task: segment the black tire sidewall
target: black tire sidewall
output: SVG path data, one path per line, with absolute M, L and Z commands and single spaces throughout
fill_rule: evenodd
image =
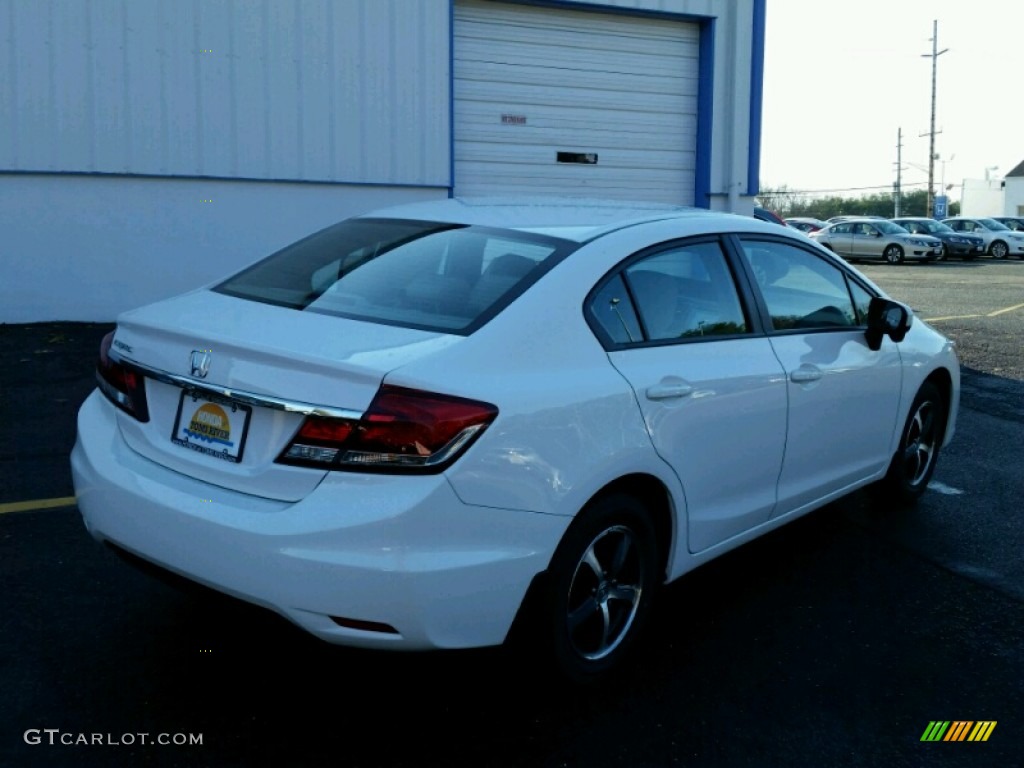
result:
M 945 429 L 947 415 L 944 399 L 938 387 L 930 381 L 926 381 L 916 395 L 902 429 L 900 440 L 886 479 L 890 491 L 900 503 L 913 504 L 924 493 L 934 473 Z M 923 477 L 915 484 L 908 482 L 904 472 L 903 457 L 906 450 L 911 426 L 915 415 L 923 404 L 930 400 L 933 404 L 936 422 L 937 437 L 929 468 Z
M 661 579 L 654 529 L 648 511 L 641 501 L 627 494 L 613 493 L 596 499 L 579 513 L 554 554 L 549 567 L 545 598 L 542 602 L 540 619 L 553 662 L 558 672 L 575 683 L 589 683 L 598 680 L 619 667 L 634 647 L 649 618 L 656 589 Z M 608 656 L 598 660 L 588 660 L 578 654 L 572 646 L 565 623 L 567 612 L 569 591 L 577 564 L 590 545 L 605 531 L 616 526 L 624 526 L 633 533 L 643 563 L 642 592 L 636 614 L 626 636 Z

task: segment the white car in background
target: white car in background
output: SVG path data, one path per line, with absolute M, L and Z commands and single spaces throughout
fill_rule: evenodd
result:
M 92 536 L 142 561 L 278 612 L 325 641 L 384 649 L 459 648 L 503 644 L 518 616 L 570 679 L 594 679 L 617 666 L 643 628 L 658 587 L 720 554 L 867 484 L 880 484 L 894 501 L 913 501 L 925 491 L 941 449 L 952 438 L 959 402 L 959 366 L 950 342 L 840 259 L 793 231 L 745 217 L 689 209 L 558 200 L 484 204 L 455 199 L 376 212 L 333 225 L 216 284 L 124 314 L 100 348 L 97 390 L 82 405 L 71 463 L 79 508 Z
M 985 242 L 987 252 L 995 259 L 1005 259 L 1012 255 L 1024 260 L 1024 233 L 1013 231 L 1004 224 L 991 218 L 985 217 L 962 217 L 945 218 L 942 222 L 958 233 L 968 233 L 975 236 L 980 236 Z

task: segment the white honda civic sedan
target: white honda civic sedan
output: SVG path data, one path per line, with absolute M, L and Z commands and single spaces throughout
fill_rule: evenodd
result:
M 391 209 L 342 221 L 210 286 L 123 314 L 99 351 L 98 388 L 82 405 L 71 461 L 79 508 L 90 534 L 141 561 L 278 612 L 316 636 L 334 643 L 393 649 L 459 648 L 502 644 L 516 622 L 570 678 L 587 679 L 607 673 L 634 647 L 658 588 L 718 555 L 860 487 L 873 483 L 897 502 L 912 502 L 926 490 L 941 448 L 952 439 L 959 401 L 959 368 L 952 344 L 842 260 L 798 233 L 746 217 L 689 209 L 581 201 L 499 202 L 455 199 Z

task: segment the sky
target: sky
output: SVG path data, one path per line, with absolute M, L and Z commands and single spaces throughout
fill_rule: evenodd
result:
M 987 167 L 992 178 L 1000 178 L 1024 160 L 1024 3 L 1015 0 L 768 0 L 765 51 L 761 186 L 806 191 L 844 190 L 836 194 L 855 195 L 853 188 L 880 187 L 862 193 L 889 191 L 896 177 L 897 131 L 902 128 L 902 181 L 905 190 L 926 189 L 929 138 L 931 92 L 932 21 L 938 20 L 938 50 L 949 49 L 937 59 L 936 131 L 935 150 L 942 160 L 935 164 L 936 192 L 944 179 L 951 199 L 959 199 L 962 179 L 984 179 Z

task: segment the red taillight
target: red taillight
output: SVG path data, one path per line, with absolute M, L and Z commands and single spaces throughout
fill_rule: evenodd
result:
M 101 341 L 97 366 L 97 381 L 100 389 L 106 397 L 118 407 L 142 422 L 148 422 L 148 408 L 145 393 L 144 376 L 112 359 L 109 354 L 115 332 L 110 332 Z
M 343 469 L 367 469 L 437 471 L 450 464 L 497 415 L 497 408 L 489 404 L 455 397 L 383 385 L 359 421 L 309 416 L 279 460 L 284 463 Z

